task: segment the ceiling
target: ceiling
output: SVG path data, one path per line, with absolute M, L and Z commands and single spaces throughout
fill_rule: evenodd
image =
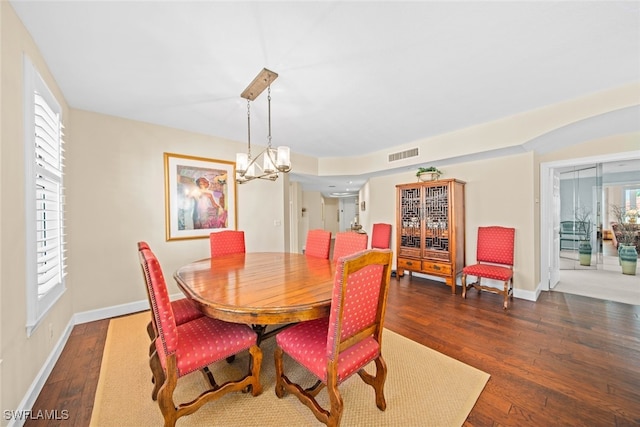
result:
M 246 138 L 246 101 L 239 95 L 264 66 L 280 75 L 272 85 L 272 132 L 274 145 L 289 145 L 294 152 L 315 157 L 355 156 L 385 149 L 634 82 L 640 80 L 640 1 L 427 2 L 361 1 L 276 2 L 266 1 L 48 1 L 12 0 L 12 6 L 33 37 L 70 107 L 245 142 Z M 324 178 L 293 176 L 307 189 L 327 188 L 332 183 L 337 191 L 357 191 L 366 178 L 361 176 Z M 252 144 L 266 145 L 266 98 L 264 94 L 251 104 Z

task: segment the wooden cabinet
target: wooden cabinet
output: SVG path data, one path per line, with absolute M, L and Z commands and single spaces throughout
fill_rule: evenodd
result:
M 405 271 L 422 273 L 443 278 L 454 294 L 456 287 L 456 277 L 461 273 L 465 260 L 465 245 L 464 182 L 453 179 L 445 179 L 411 184 L 397 185 L 397 229 L 396 272 L 398 277 L 403 276 Z

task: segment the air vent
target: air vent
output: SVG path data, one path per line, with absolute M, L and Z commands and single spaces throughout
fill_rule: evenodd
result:
M 392 162 L 405 159 L 407 158 L 416 157 L 419 155 L 418 148 L 415 148 L 407 150 L 401 152 L 389 154 L 388 157 L 388 162 Z

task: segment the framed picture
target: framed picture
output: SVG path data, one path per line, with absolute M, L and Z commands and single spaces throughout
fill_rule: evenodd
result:
M 362 201 L 360 205 L 360 209 L 361 211 L 365 211 L 366 210 L 366 206 L 365 201 Z
M 208 238 L 211 232 L 227 229 L 236 229 L 236 199 L 235 166 L 233 162 L 197 157 L 168 153 L 164 153 L 165 191 L 165 209 L 166 241 L 185 239 Z

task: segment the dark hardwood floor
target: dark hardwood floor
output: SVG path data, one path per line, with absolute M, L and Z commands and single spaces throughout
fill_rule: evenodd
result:
M 640 307 L 556 292 L 543 292 L 537 303 L 515 299 L 507 312 L 502 309 L 501 296 L 471 290 L 464 301 L 459 294 L 452 296 L 449 288 L 443 284 L 405 275 L 399 282 L 392 278 L 385 327 L 492 375 L 466 422 L 465 426 L 640 426 Z M 108 323 L 104 320 L 76 326 L 57 364 L 32 410 L 68 410 L 69 419 L 55 423 L 47 420 L 46 425 L 85 426 L 89 424 Z M 45 425 L 44 421 L 30 420 L 25 425 Z

